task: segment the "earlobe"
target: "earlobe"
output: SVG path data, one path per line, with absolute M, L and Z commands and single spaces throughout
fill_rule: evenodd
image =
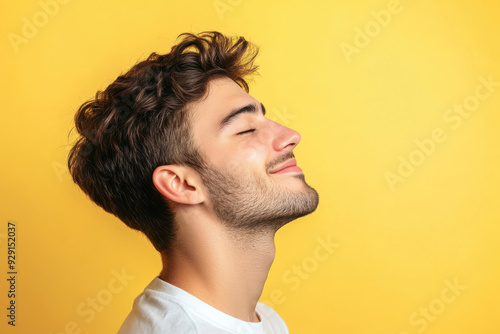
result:
M 156 168 L 152 176 L 153 182 L 157 190 L 166 198 L 174 202 L 184 204 L 200 204 L 203 200 L 203 195 L 198 184 L 192 174 L 192 171 L 186 167 L 175 165 L 166 165 L 164 166 L 160 166 Z

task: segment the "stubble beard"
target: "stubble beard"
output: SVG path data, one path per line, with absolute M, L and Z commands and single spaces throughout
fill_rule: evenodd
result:
M 289 177 L 299 178 L 305 185 L 300 191 L 293 191 L 280 184 L 273 182 L 266 182 L 265 176 L 237 175 L 231 171 L 222 171 L 206 164 L 200 172 L 203 181 L 208 190 L 212 207 L 218 218 L 229 229 L 240 233 L 251 234 L 270 232 L 274 233 L 281 227 L 289 222 L 312 212 L 317 208 L 319 200 L 318 193 L 306 183 L 303 174 L 289 175 Z

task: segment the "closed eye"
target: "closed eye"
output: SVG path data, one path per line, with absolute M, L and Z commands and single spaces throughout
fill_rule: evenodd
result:
M 256 130 L 254 129 L 250 129 L 245 131 L 237 133 L 237 135 L 242 135 L 248 133 L 254 132 Z

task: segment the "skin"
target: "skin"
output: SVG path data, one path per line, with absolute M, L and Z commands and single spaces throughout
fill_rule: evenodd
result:
M 204 159 L 214 171 L 219 171 L 220 182 L 225 185 L 234 184 L 235 192 L 228 198 L 238 198 L 228 209 L 245 210 L 243 215 L 234 215 L 238 221 L 222 219 L 214 205 L 221 205 L 212 194 L 212 188 L 207 187 L 215 174 L 200 173 L 188 166 L 172 165 L 158 167 L 153 174 L 153 181 L 158 191 L 174 205 L 175 219 L 178 229 L 172 251 L 167 255 L 162 253 L 163 267 L 160 278 L 186 291 L 219 310 L 244 321 L 259 322 L 255 309 L 275 255 L 274 237 L 277 230 L 289 221 L 313 211 L 317 205 L 317 193 L 306 184 L 301 169 L 294 167 L 275 173 L 286 163 L 293 162 L 293 150 L 301 140 L 299 133 L 270 120 L 265 117 L 259 101 L 247 93 L 231 79 L 223 77 L 210 81 L 205 98 L 189 105 L 193 139 Z M 268 211 L 285 202 L 282 198 L 296 198 L 298 203 L 307 203 L 307 208 L 299 214 L 281 216 L 263 215 L 263 219 L 244 221 L 250 214 L 268 206 Z M 251 103 L 257 110 L 240 114 L 220 130 L 220 122 L 233 111 Z

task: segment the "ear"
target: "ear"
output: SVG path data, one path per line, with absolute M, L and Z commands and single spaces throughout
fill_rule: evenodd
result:
M 166 198 L 176 203 L 187 204 L 198 204 L 204 201 L 205 198 L 201 188 L 201 180 L 198 174 L 191 168 L 185 166 L 173 165 L 164 165 L 156 168 L 153 174 L 153 182 L 157 190 Z

